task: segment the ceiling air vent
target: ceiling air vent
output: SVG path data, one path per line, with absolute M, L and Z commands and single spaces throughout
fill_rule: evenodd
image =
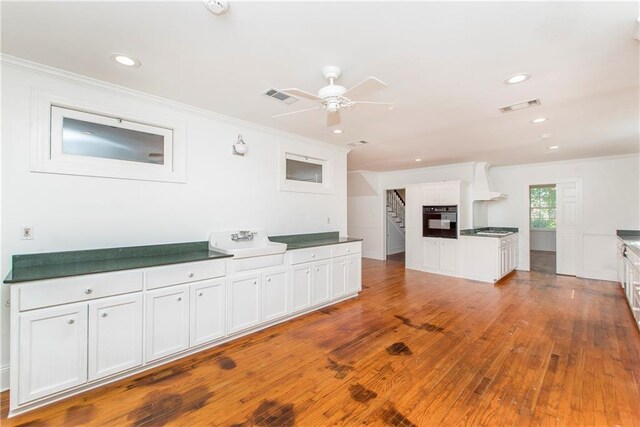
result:
M 541 105 L 541 103 L 540 99 L 535 99 L 527 101 L 526 101 L 506 106 L 500 107 L 499 110 L 503 113 L 505 113 L 519 110 L 536 106 Z
M 270 88 L 263 92 L 263 95 L 273 98 L 277 100 L 286 104 L 291 104 L 299 100 L 298 99 L 298 98 L 288 95 L 273 88 Z
M 356 141 L 345 144 L 350 147 L 355 147 L 363 145 L 368 144 L 368 141 L 362 140 L 358 140 L 360 141 Z

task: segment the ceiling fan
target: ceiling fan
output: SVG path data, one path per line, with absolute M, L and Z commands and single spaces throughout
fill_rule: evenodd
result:
M 388 86 L 385 83 L 374 77 L 370 77 L 348 89 L 342 86 L 334 84 L 334 81 L 340 77 L 341 73 L 341 68 L 334 66 L 326 66 L 322 68 L 322 73 L 325 79 L 329 80 L 329 85 L 321 88 L 316 95 L 300 89 L 295 88 L 283 89 L 279 91 L 291 96 L 305 98 L 321 104 L 321 106 L 307 109 L 290 112 L 273 116 L 274 118 L 287 116 L 317 110 L 327 110 L 327 128 L 341 123 L 340 110 L 344 108 L 350 109 L 357 106 L 384 107 L 392 109 L 395 103 L 381 102 L 357 101 L 353 99 L 375 92 Z

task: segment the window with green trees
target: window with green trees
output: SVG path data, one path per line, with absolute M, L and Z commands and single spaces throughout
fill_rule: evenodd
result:
M 542 186 L 534 186 L 530 187 L 530 225 L 531 229 L 542 229 L 555 230 L 556 226 L 556 190 L 555 185 L 546 185 Z

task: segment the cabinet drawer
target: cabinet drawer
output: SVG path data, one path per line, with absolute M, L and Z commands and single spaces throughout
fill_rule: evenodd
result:
M 142 290 L 143 278 L 141 270 L 97 274 L 50 280 L 20 286 L 20 301 L 19 310 L 22 311 L 57 305 L 134 292 Z
M 225 276 L 225 260 L 217 260 L 215 261 L 206 261 L 186 263 L 155 268 L 146 272 L 146 285 L 147 289 L 153 289 L 178 284 Z
M 307 249 L 303 249 L 297 250 L 292 251 L 292 264 L 304 263 L 322 259 L 326 259 L 331 257 L 331 246 L 321 246 Z
M 353 242 L 355 243 L 350 243 L 335 245 L 331 247 L 331 256 L 334 257 L 344 256 L 359 253 L 361 252 L 361 246 L 360 242 Z

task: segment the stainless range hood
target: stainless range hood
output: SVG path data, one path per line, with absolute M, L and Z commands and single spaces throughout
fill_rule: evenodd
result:
M 474 177 L 472 195 L 473 201 L 485 201 L 498 200 L 506 198 L 506 195 L 502 193 L 494 191 L 488 175 L 488 164 L 485 162 L 479 162 L 474 164 Z

